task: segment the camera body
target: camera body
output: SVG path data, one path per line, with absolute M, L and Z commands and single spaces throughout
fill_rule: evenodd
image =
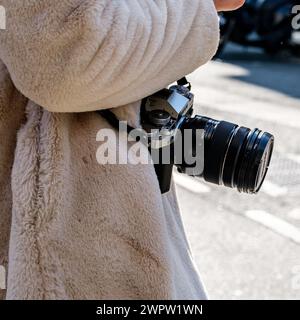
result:
M 172 177 L 173 165 L 177 166 L 179 172 L 194 176 L 201 177 L 208 182 L 233 188 L 237 188 L 239 192 L 256 193 L 260 190 L 270 163 L 273 150 L 274 138 L 271 134 L 257 129 L 251 130 L 233 123 L 215 120 L 207 117 L 197 115 L 193 117 L 194 96 L 188 83 L 185 78 L 169 88 L 161 90 L 143 100 L 141 111 L 142 125 L 147 134 L 149 148 L 156 150 L 159 159 L 163 158 L 164 149 L 171 153 L 170 163 L 159 162 L 154 164 L 162 194 L 169 191 Z M 194 170 L 196 167 L 195 163 L 186 162 L 184 156 L 180 157 L 182 162 L 177 162 L 174 147 L 177 141 L 182 145 L 182 150 L 187 150 L 194 156 L 203 158 L 203 170 Z M 203 133 L 202 142 L 196 139 L 197 133 L 201 129 Z M 203 144 L 203 151 L 200 155 L 196 151 L 199 144 Z M 188 132 L 192 134 L 188 136 Z
M 141 113 L 143 128 L 148 134 L 149 142 L 154 149 L 157 149 L 165 147 L 173 143 L 176 139 L 176 135 L 181 128 L 186 118 L 187 117 L 191 117 L 193 112 L 194 96 L 186 86 L 175 85 L 167 89 L 161 90 L 153 95 L 148 97 L 143 101 Z

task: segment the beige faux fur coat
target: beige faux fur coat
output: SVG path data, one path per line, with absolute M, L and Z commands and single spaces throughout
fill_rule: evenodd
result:
M 0 30 L 0 266 L 5 266 L 7 278 L 6 289 L 0 288 L 0 298 L 21 299 L 201 299 L 206 297 L 191 256 L 178 209 L 174 192 L 161 196 L 153 165 L 99 165 L 96 160 L 97 143 L 96 134 L 102 128 L 109 128 L 108 123 L 93 111 L 112 107 L 120 119 L 127 119 L 133 125 L 138 125 L 139 101 L 192 71 L 210 59 L 216 50 L 218 39 L 218 20 L 213 0 L 0 0 L 0 4 L 6 10 L 6 30 Z

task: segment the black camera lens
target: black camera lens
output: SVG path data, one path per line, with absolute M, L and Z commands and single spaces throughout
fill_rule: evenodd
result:
M 261 187 L 267 173 L 273 151 L 274 137 L 270 134 L 257 129 L 251 130 L 226 121 L 219 121 L 205 117 L 198 116 L 187 119 L 182 129 L 203 129 L 205 133 L 204 136 L 204 170 L 201 176 L 207 181 L 216 184 L 238 189 L 240 192 L 251 193 L 257 193 Z M 195 149 L 194 140 L 191 148 Z M 184 171 L 181 165 L 181 171 Z

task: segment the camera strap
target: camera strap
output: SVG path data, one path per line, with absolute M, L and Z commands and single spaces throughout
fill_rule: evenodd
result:
M 119 125 L 120 121 L 112 111 L 107 109 L 108 110 L 101 110 L 95 111 L 104 118 L 111 126 L 117 130 L 119 130 Z M 129 135 L 131 131 L 135 129 L 134 128 L 127 124 L 127 132 Z
M 192 87 L 190 82 L 188 81 L 186 77 L 185 77 L 181 78 L 181 79 L 177 81 L 177 84 L 180 86 L 187 86 L 190 92 L 192 88 Z

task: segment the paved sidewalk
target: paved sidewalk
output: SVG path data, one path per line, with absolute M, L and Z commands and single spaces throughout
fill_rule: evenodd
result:
M 196 94 L 196 113 L 270 131 L 276 136 L 276 148 L 268 178 L 261 193 L 257 196 L 243 195 L 227 188 L 214 186 L 195 179 L 177 177 L 178 193 L 184 221 L 194 256 L 208 290 L 211 298 L 226 299 L 300 299 L 300 63 L 292 59 L 284 57 L 273 59 L 256 51 L 245 51 L 237 48 L 226 51 L 224 61 L 214 61 L 196 71 L 190 78 Z

